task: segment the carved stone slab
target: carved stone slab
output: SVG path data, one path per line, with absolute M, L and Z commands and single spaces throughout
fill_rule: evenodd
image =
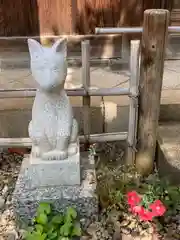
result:
M 42 160 L 39 158 L 28 158 L 23 160 L 27 163 L 23 163 L 26 167 L 24 174 L 26 178 L 26 183 L 25 188 L 28 189 L 51 186 L 80 185 L 80 155 L 79 150 L 75 155 L 71 156 L 70 155 L 67 159 L 61 160 L 52 160 L 50 161 Z

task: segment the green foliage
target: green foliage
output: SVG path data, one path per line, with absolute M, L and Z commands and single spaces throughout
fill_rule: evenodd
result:
M 126 200 L 125 196 L 128 191 L 135 190 L 139 187 L 139 176 L 136 171 L 134 167 L 130 166 L 120 165 L 122 166 L 112 167 L 106 167 L 106 166 L 102 169 L 97 171 L 98 187 L 97 191 L 100 197 L 100 200 L 102 207 L 106 207 L 111 206 L 114 204 L 118 204 L 122 211 L 126 211 L 126 207 L 127 205 L 125 200 Z
M 143 181 L 144 183 L 144 187 L 143 185 L 144 191 L 143 200 L 144 204 L 148 204 L 153 202 L 154 200 L 158 199 L 162 201 L 162 202 L 166 207 L 166 212 L 165 217 L 176 214 L 179 212 L 180 208 L 180 188 L 179 186 L 175 186 L 169 183 L 170 182 L 166 179 L 161 179 L 159 178 L 157 173 L 152 175 L 151 176 Z
M 69 207 L 64 215 L 62 214 L 55 214 L 52 210 L 51 205 L 48 203 L 40 203 L 37 209 L 37 213 L 36 216 L 33 221 L 33 228 L 28 231 L 25 237 L 25 240 L 69 240 L 73 238 L 74 237 L 81 236 L 81 229 L 80 225 L 77 221 L 77 213 L 75 209 L 71 207 Z
M 98 194 L 100 195 L 101 205 L 106 207 L 111 206 L 114 204 L 118 206 L 123 212 L 128 212 L 127 200 L 126 196 L 127 192 L 131 191 L 135 191 L 141 195 L 142 197 L 143 206 L 146 207 L 151 203 L 158 199 L 164 204 L 167 210 L 165 215 L 160 219 L 170 216 L 175 215 L 180 212 L 180 186 L 175 186 L 169 183 L 168 179 L 163 179 L 159 177 L 157 171 L 153 174 L 146 178 L 141 177 L 136 171 L 135 167 L 129 166 L 121 166 L 113 169 L 108 168 L 104 168 L 102 172 L 97 173 L 99 183 L 98 187 Z M 104 200 L 109 204 L 104 204 Z
M 91 144 L 93 145 L 90 145 L 89 149 L 89 153 L 91 156 L 95 156 L 96 155 L 96 151 L 95 144 Z

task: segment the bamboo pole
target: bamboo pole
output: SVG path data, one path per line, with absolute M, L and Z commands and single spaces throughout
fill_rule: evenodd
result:
M 131 33 L 142 33 L 143 31 L 143 27 L 129 27 L 119 28 L 113 27 L 115 28 L 111 28 L 105 27 L 107 28 L 95 28 L 95 33 L 98 34 L 114 34 Z M 180 26 L 169 26 L 168 28 L 168 32 L 171 33 L 180 33 Z M 151 9 L 150 11 L 158 10 L 158 11 L 163 9 Z
M 84 128 L 85 144 L 85 149 L 87 150 L 89 149 L 89 145 L 90 127 L 90 106 L 91 98 L 90 98 L 88 90 L 90 86 L 90 44 L 89 40 L 84 40 L 86 41 L 82 41 L 81 47 L 82 51 L 82 77 L 83 87 L 86 92 L 87 96 L 83 96 L 83 124 Z
M 165 52 L 167 39 L 169 20 L 169 10 L 147 10 L 144 12 L 143 35 L 142 33 L 141 52 L 140 79 L 140 84 L 139 88 L 140 94 L 139 100 L 138 131 L 138 143 L 137 148 L 138 152 L 136 156 L 136 166 L 139 172 L 144 175 L 148 174 L 153 170 L 155 154 L 157 133 L 159 115 L 160 107 L 160 102 L 162 85 L 164 65 Z
M 111 89 L 103 88 L 98 89 L 94 88 L 90 88 L 90 87 L 86 90 L 83 88 L 70 89 L 66 89 L 68 96 L 109 96 L 113 96 L 128 95 L 129 93 L 129 89 L 127 88 L 109 88 Z M 35 97 L 36 91 L 36 89 L 30 89 L 22 88 L 20 89 L 0 89 L 0 99 L 9 98 L 22 98 Z
M 137 139 L 136 141 L 137 133 L 137 128 L 138 108 L 138 97 L 139 77 L 139 49 L 140 41 L 138 40 L 132 40 L 131 42 L 130 61 L 130 96 L 129 115 L 129 122 L 128 137 L 127 142 L 128 140 L 127 162 L 127 164 L 131 164 L 131 165 L 135 164 L 135 157 L 136 145 Z
M 110 141 L 108 142 L 115 141 L 123 141 L 127 139 L 127 132 L 117 132 L 115 133 L 107 133 L 97 134 L 93 134 L 89 136 L 89 141 L 90 143 L 101 142 L 105 142 Z M 32 145 L 31 139 L 29 138 L 0 138 L 0 147 L 4 148 L 5 147 L 31 147 Z M 81 143 L 85 143 L 86 140 L 84 135 L 79 137 Z
M 85 35 L 75 35 L 71 34 L 67 35 L 68 34 L 64 34 L 60 35 L 44 35 L 38 36 L 40 35 L 28 36 L 2 36 L 0 37 L 0 41 L 3 40 L 13 41 L 16 40 L 27 40 L 28 38 L 37 39 L 35 40 L 46 39 L 52 39 L 67 38 L 67 40 L 74 40 L 72 41 L 80 40 L 84 40 L 90 38 L 94 38 L 94 36 L 93 34 Z M 128 27 L 118 28 L 114 27 L 116 28 L 95 28 L 95 33 L 102 36 L 104 34 L 109 34 L 112 36 L 107 36 L 108 39 L 114 37 L 113 35 L 117 34 L 128 33 L 142 33 L 143 29 L 142 27 Z M 171 33 L 180 33 L 180 26 L 169 26 L 168 28 L 168 32 Z

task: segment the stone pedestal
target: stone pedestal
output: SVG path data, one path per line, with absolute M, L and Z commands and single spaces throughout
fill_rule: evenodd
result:
M 25 167 L 24 176 L 27 180 L 25 188 L 30 189 L 42 187 L 64 185 L 80 185 L 81 181 L 80 176 L 80 155 L 79 150 L 76 155 L 71 156 L 66 159 L 62 160 L 42 160 L 38 158 L 30 158 L 24 159 L 24 162 L 22 168 Z
M 62 212 L 69 206 L 74 206 L 77 210 L 84 228 L 92 218 L 97 217 L 98 211 L 98 200 L 95 193 L 96 187 L 96 181 L 94 163 L 88 159 L 88 153 L 82 153 L 79 162 L 79 152 L 76 155 L 67 159 L 68 160 L 46 162 L 39 160 L 34 161 L 27 157 L 23 161 L 20 173 L 17 181 L 15 190 L 13 194 L 13 204 L 17 218 L 21 224 L 22 221 L 25 225 L 29 223 L 35 214 L 38 203 L 43 201 L 52 203 L 54 207 L 57 211 Z

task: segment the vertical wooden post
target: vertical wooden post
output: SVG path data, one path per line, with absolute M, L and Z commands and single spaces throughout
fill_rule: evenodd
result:
M 130 96 L 129 115 L 129 119 L 128 140 L 127 162 L 127 164 L 135 165 L 135 156 L 136 146 L 137 138 L 136 140 L 137 134 L 137 129 L 138 109 L 138 97 L 139 77 L 139 49 L 140 41 L 138 40 L 132 40 L 131 42 L 130 61 Z
M 82 51 L 82 77 L 83 87 L 85 90 L 87 94 L 87 96 L 84 96 L 83 99 L 83 123 L 84 127 L 85 145 L 85 146 L 86 151 L 89 147 L 90 126 L 90 97 L 88 94 L 88 89 L 90 86 L 90 44 L 89 40 L 84 40 L 86 41 L 82 41 L 81 47 Z
M 139 100 L 138 127 L 138 143 L 137 148 L 138 152 L 136 155 L 136 166 L 138 170 L 141 174 L 146 175 L 150 173 L 153 169 L 155 153 L 158 123 L 159 118 L 160 104 L 161 92 L 164 66 L 164 62 L 169 21 L 169 11 L 160 9 L 154 9 L 150 10 L 146 10 L 144 13 L 144 18 L 141 48 L 140 80 L 139 93 L 140 93 Z

